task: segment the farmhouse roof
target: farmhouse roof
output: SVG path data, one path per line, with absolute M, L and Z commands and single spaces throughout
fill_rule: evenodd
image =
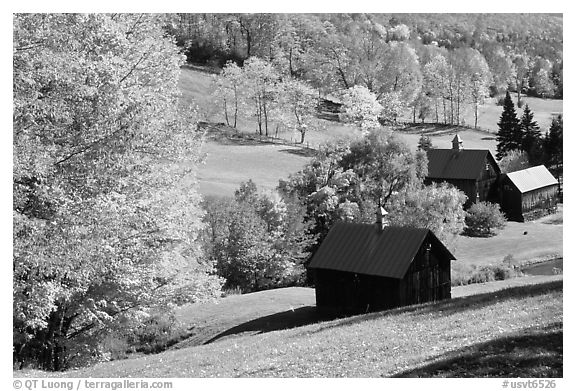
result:
M 539 166 L 533 167 L 526 169 L 509 173 L 507 175 L 511 182 L 517 187 L 520 192 L 524 193 L 533 190 L 553 185 L 557 185 L 558 181 L 554 177 L 543 164 Z
M 485 163 L 486 159 L 490 160 L 495 170 L 500 173 L 499 166 L 489 150 L 465 149 L 461 150 L 447 149 L 430 149 L 427 151 L 428 163 L 428 177 L 436 179 L 478 179 L 485 168 Z
M 385 227 L 380 230 L 374 224 L 347 223 L 339 222 L 330 231 L 311 260 L 309 268 L 327 269 L 393 278 L 402 279 L 418 252 L 424 241 L 429 238 L 432 243 L 434 252 L 452 260 L 455 258 L 433 233 L 428 229 L 401 227 Z

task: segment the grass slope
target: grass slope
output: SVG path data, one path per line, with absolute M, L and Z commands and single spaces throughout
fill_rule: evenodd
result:
M 540 279 L 544 283 L 511 287 L 495 291 L 496 284 L 475 295 L 456 297 L 451 300 L 317 323 L 287 330 L 264 332 L 256 336 L 243 334 L 234 338 L 226 338 L 206 345 L 186 348 L 138 358 L 99 364 L 93 367 L 49 376 L 83 377 L 375 377 L 388 376 L 529 377 L 563 377 L 562 363 L 563 359 L 562 281 L 558 275 Z M 23 372 L 16 376 L 43 376 L 36 372 Z M 239 302 L 234 302 L 232 312 L 242 308 Z M 238 298 L 232 297 L 222 300 L 241 300 L 245 295 Z M 289 292 L 290 288 L 278 295 L 278 299 Z M 305 293 L 301 292 L 296 297 L 302 298 Z
M 309 157 L 297 154 L 301 149 L 297 146 L 293 147 L 269 144 L 251 145 L 235 145 L 209 141 L 204 146 L 203 150 L 206 155 L 205 165 L 201 167 L 198 178 L 201 194 L 208 195 L 232 194 L 241 182 L 251 179 L 266 190 L 276 188 L 279 179 L 299 170 L 309 161 Z M 460 127 L 449 127 L 438 125 L 417 125 L 397 133 L 415 150 L 421 132 L 431 136 L 434 146 L 438 148 L 451 148 L 451 140 L 456 132 L 463 138 L 465 149 L 489 149 L 495 155 L 497 145 L 495 135 L 482 131 L 476 131 Z M 202 120 L 213 122 L 224 122 L 220 108 L 215 105 L 212 95 L 213 87 L 211 74 L 191 67 L 183 67 L 179 84 L 182 94 L 182 102 L 197 105 Z M 309 131 L 306 136 L 305 145 L 315 148 L 324 143 L 338 139 L 359 137 L 360 132 L 354 127 L 336 122 L 320 120 L 322 129 Z M 535 119 L 544 131 L 549 128 L 551 113 L 562 112 L 562 101 L 524 97 L 535 114 Z M 502 110 L 492 99 L 480 108 L 479 127 L 492 132 L 497 132 L 497 123 Z M 270 136 L 276 136 L 276 126 L 280 125 L 278 137 L 289 142 L 300 138 L 300 134 L 283 129 L 282 125 L 273 122 L 270 127 Z M 238 128 L 241 133 L 253 134 L 256 130 L 255 121 L 248 119 L 239 119 Z M 466 123 L 472 123 L 467 116 Z M 519 116 L 523 113 L 518 109 Z M 411 121 L 411 117 L 404 120 Z
M 558 215 L 548 216 L 536 221 L 524 223 L 508 222 L 505 228 L 498 232 L 497 236 L 486 238 L 459 236 L 456 241 L 454 254 L 458 262 L 479 265 L 500 263 L 506 255 L 511 254 L 519 265 L 563 256 L 563 224 L 552 224 L 548 222 L 557 220 L 562 215 L 561 211 Z
M 240 295 L 232 295 L 219 300 L 215 303 L 199 303 L 187 305 L 179 308 L 176 314 L 178 321 L 186 325 L 193 325 L 191 331 L 191 337 L 173 347 L 179 349 L 184 347 L 200 345 L 233 336 L 258 334 L 264 330 L 268 330 L 294 327 L 306 323 L 310 323 L 315 301 L 314 289 L 302 287 L 292 287 L 258 292 Z
M 308 157 L 298 154 L 301 149 L 285 145 L 266 144 L 252 145 L 238 145 L 230 144 L 226 145 L 215 141 L 208 141 L 203 145 L 202 152 L 206 154 L 205 164 L 200 167 L 197 176 L 200 193 L 204 195 L 233 195 L 241 182 L 245 182 L 251 179 L 262 189 L 274 189 L 278 184 L 279 179 L 287 178 L 289 174 L 299 171 L 309 161 Z

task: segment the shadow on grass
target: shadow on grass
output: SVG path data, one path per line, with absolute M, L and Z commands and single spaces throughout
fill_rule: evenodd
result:
M 523 330 L 517 334 L 466 347 L 434 358 L 432 364 L 395 374 L 393 377 L 541 377 L 559 378 L 563 376 L 563 326 L 560 321 L 549 325 L 544 328 L 531 328 Z
M 258 318 L 241 324 L 225 331 L 213 337 L 203 344 L 208 344 L 228 336 L 245 333 L 258 334 L 273 331 L 293 328 L 303 326 L 314 323 L 336 319 L 339 315 L 330 313 L 322 313 L 316 310 L 316 306 L 305 306 L 296 309 L 282 312 Z
M 562 291 L 563 280 L 559 280 L 545 283 L 508 288 L 493 292 L 486 293 L 444 300 L 436 303 L 428 303 L 399 308 L 346 318 L 329 324 L 314 331 L 316 333 L 333 328 L 351 325 L 369 320 L 400 314 L 425 315 L 429 314 L 434 315 L 438 318 L 448 316 L 468 310 L 476 310 L 509 300 L 524 297 L 537 296 L 546 294 L 552 291 Z
M 290 149 L 284 149 L 278 151 L 280 152 L 287 153 L 300 156 L 307 157 L 314 157 L 317 155 L 317 151 L 311 148 L 302 147 L 297 149 L 296 148 Z
M 499 291 L 446 300 L 440 302 L 417 305 L 357 316 L 347 317 L 341 313 L 324 311 L 320 311 L 314 306 L 307 306 L 262 317 L 246 322 L 222 332 L 206 341 L 202 344 L 209 344 L 225 337 L 244 333 L 257 334 L 273 331 L 294 328 L 325 321 L 334 321 L 311 332 L 316 333 L 329 329 L 355 324 L 368 320 L 399 314 L 412 314 L 416 315 L 431 314 L 442 317 L 468 310 L 475 310 L 508 300 L 521 297 L 542 295 L 554 290 L 562 290 L 562 281 L 554 281 L 549 283 L 509 288 Z

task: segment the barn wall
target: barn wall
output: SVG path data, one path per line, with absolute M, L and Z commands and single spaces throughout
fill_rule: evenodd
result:
M 433 248 L 429 251 L 426 250 L 426 244 L 419 251 L 405 276 L 400 283 L 400 305 L 408 305 L 441 300 L 451 298 L 451 286 L 450 261 L 442 259 L 435 253 Z
M 556 208 L 558 197 L 558 189 L 557 185 L 553 185 L 528 192 L 522 193 L 514 186 L 507 176 L 502 182 L 501 189 L 501 208 L 506 215 L 508 220 L 522 222 L 536 218 L 554 212 Z
M 398 288 L 399 280 L 390 278 L 353 273 L 322 269 L 315 269 L 315 278 L 316 304 L 319 309 L 333 310 L 345 313 L 361 313 L 398 307 Z
M 530 220 L 553 212 L 556 210 L 558 190 L 557 185 L 554 185 L 538 189 L 522 194 L 522 215 L 524 220 Z
M 519 191 L 511 182 L 506 176 L 502 181 L 500 195 L 501 200 L 500 203 L 501 209 L 505 214 L 508 220 L 513 221 L 523 222 L 522 207 L 522 195 Z
M 487 157 L 484 163 L 484 168 L 481 173 L 480 178 L 477 183 L 477 191 L 479 195 L 479 201 L 494 202 L 498 202 L 498 186 L 497 182 L 499 175 L 491 160 Z

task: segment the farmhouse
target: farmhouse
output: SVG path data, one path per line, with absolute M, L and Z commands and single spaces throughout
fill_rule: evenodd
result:
M 544 165 L 538 166 L 506 174 L 501 178 L 500 203 L 502 210 L 506 215 L 509 220 L 521 222 L 533 219 L 552 212 L 556 210 L 558 199 L 558 182 L 546 168 Z
M 497 181 L 501 171 L 495 159 L 489 150 L 468 150 L 463 148 L 463 141 L 457 134 L 452 141 L 453 149 L 431 149 L 427 151 L 428 163 L 428 174 L 425 180 L 426 184 L 446 182 L 453 185 L 465 193 L 468 198 L 463 207 L 467 208 L 477 201 L 498 202 L 498 190 Z
M 309 266 L 315 276 L 316 304 L 319 309 L 326 309 L 349 313 L 361 313 L 444 299 L 451 297 L 450 262 L 454 257 L 450 252 L 430 230 L 404 227 L 384 227 L 380 224 L 341 223 L 336 224 L 330 231 L 313 257 Z

